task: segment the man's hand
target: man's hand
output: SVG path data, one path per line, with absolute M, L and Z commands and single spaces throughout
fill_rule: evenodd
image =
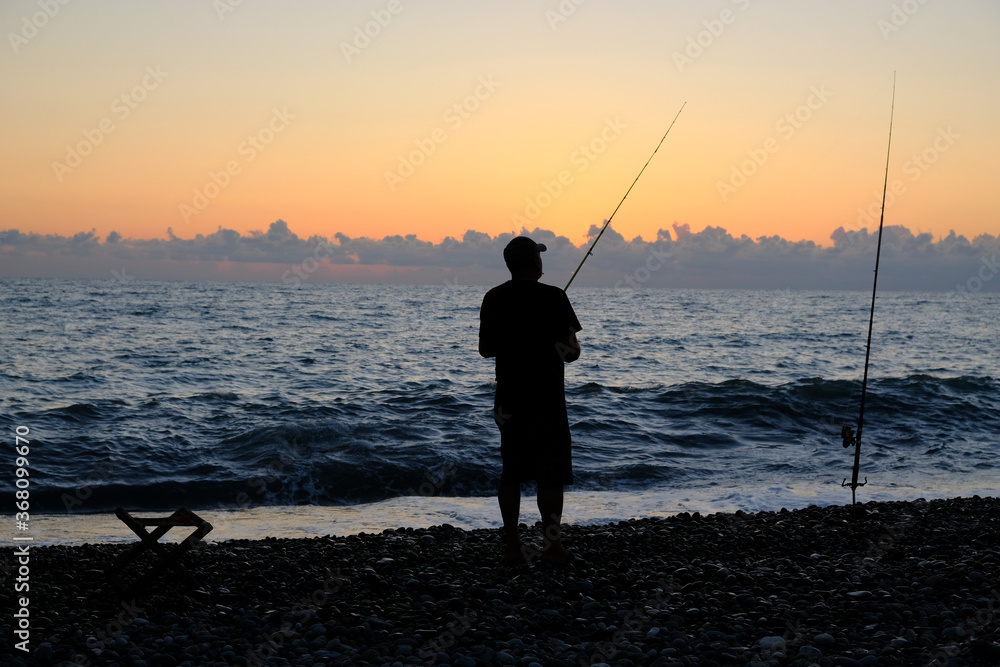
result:
M 487 358 L 496 356 L 496 351 L 484 341 L 484 339 L 481 335 L 479 339 L 478 350 L 481 356 Z
M 571 331 L 568 335 L 556 343 L 556 349 L 563 362 L 568 363 L 575 361 L 580 357 L 581 351 L 581 347 L 575 332 Z

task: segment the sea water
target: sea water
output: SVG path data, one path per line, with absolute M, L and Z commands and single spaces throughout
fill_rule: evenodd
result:
M 1 281 L 0 418 L 13 471 L 15 428 L 28 429 L 32 530 L 41 544 L 133 538 L 112 514 L 114 507 L 158 515 L 186 505 L 214 523 L 213 537 L 308 536 L 449 523 L 466 528 L 500 525 L 494 492 L 500 466 L 498 431 L 492 419 L 493 361 L 477 354 L 478 312 L 486 286 L 226 283 L 8 279 Z M 850 502 L 853 450 L 842 447 L 841 425 L 857 426 L 872 294 L 859 292 L 599 289 L 575 288 L 568 293 L 581 322 L 582 357 L 566 367 L 566 389 L 573 443 L 575 484 L 567 489 L 565 522 L 594 523 L 688 511 L 769 510 Z M 996 494 L 1000 432 L 997 361 L 1000 295 L 884 292 L 877 297 L 866 400 L 858 500 L 886 500 Z M 15 478 L 12 472 L 0 479 L 0 496 L 13 499 Z M 531 497 L 522 503 L 522 521 L 537 519 Z

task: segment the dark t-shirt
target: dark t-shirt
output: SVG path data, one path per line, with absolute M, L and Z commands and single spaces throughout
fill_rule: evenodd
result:
M 497 383 L 495 407 L 500 427 L 504 432 L 505 415 L 509 415 L 525 429 L 552 437 L 555 431 L 568 442 L 569 434 L 564 393 L 564 356 L 568 352 L 560 342 L 582 328 L 564 291 L 560 288 L 530 280 L 511 280 L 490 290 L 484 297 L 480 314 L 480 337 L 484 351 L 490 356 L 496 356 L 496 377 Z

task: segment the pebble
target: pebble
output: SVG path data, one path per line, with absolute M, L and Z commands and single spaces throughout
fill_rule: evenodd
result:
M 762 649 L 773 652 L 775 651 L 784 650 L 785 645 L 786 643 L 784 638 L 779 636 L 769 636 L 760 639 L 758 643 L 761 648 Z
M 1000 530 L 989 517 L 1000 515 L 997 499 L 977 498 L 868 504 L 855 520 L 849 507 L 811 507 L 793 511 L 699 515 L 643 519 L 600 526 L 564 526 L 566 544 L 580 559 L 562 567 L 496 567 L 502 544 L 497 530 L 403 529 L 345 537 L 211 543 L 187 556 L 187 566 L 201 582 L 201 591 L 186 590 L 171 576 L 123 606 L 103 578 L 103 568 L 130 545 L 37 546 L 38 559 L 46 563 L 45 577 L 32 582 L 32 592 L 42 603 L 32 619 L 32 654 L 24 658 L 8 643 L 0 647 L 0 665 L 72 663 L 154 665 L 237 664 L 349 666 L 356 664 L 525 665 L 708 665 L 884 667 L 929 663 L 927 646 L 947 646 L 954 664 L 972 667 L 1000 664 L 1000 645 L 975 622 L 996 612 L 991 584 L 1000 580 Z M 540 525 L 520 527 L 525 544 L 541 543 Z M 0 635 L 13 636 L 12 617 L 0 617 Z
M 810 645 L 804 645 L 799 648 L 799 654 L 805 656 L 809 658 L 818 658 L 823 657 L 822 651 Z
M 517 660 L 513 655 L 506 651 L 501 651 L 496 654 L 495 658 L 498 663 L 504 665 L 511 665 L 516 664 Z

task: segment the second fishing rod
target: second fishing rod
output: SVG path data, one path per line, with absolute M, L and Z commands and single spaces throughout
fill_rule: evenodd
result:
M 880 256 L 885 210 L 885 206 L 892 133 L 892 124 L 894 113 L 894 102 L 895 98 L 896 76 L 894 71 L 888 137 L 886 155 L 886 161 L 881 213 L 879 223 L 878 239 L 876 250 L 873 284 L 863 377 L 860 402 L 860 407 L 856 431 L 847 425 L 843 425 L 841 433 L 844 449 L 854 445 L 854 460 L 852 472 L 852 480 L 848 485 L 846 477 L 842 483 L 843 487 L 850 487 L 852 491 L 852 508 L 856 507 L 856 489 L 867 484 L 867 476 L 864 482 L 858 482 L 860 463 L 861 440 L 864 424 L 865 404 L 871 347 Z

